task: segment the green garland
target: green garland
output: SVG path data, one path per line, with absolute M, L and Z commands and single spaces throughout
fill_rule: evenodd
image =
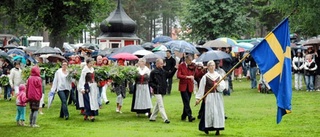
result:
M 0 86 L 4 87 L 5 86 L 9 85 L 9 77 L 4 75 L 5 76 L 1 76 L 0 79 Z
M 136 79 L 138 75 L 138 71 L 136 67 L 134 66 L 106 66 L 98 67 L 94 66 L 95 72 L 95 81 L 98 82 L 108 80 L 110 79 L 117 83 L 121 83 L 125 81 L 132 82 Z M 55 65 L 49 64 L 43 64 L 40 66 L 41 70 L 41 74 L 45 73 L 46 78 L 50 79 L 50 81 L 52 81 L 54 77 L 55 72 L 60 68 L 60 64 Z M 78 65 L 71 65 L 68 67 L 69 73 L 68 78 L 71 79 L 79 80 L 81 75 L 82 68 Z M 31 69 L 32 68 L 28 67 L 22 70 L 22 79 L 26 81 L 30 75 Z

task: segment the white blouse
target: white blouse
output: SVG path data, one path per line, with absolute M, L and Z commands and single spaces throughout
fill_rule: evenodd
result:
M 51 91 L 52 92 L 54 92 L 55 90 L 55 92 L 63 90 L 71 90 L 71 80 L 67 78 L 67 77 L 69 73 L 67 70 L 67 74 L 63 73 L 62 68 L 61 68 L 59 69 L 55 72 L 55 74 L 54 79 L 52 84 Z

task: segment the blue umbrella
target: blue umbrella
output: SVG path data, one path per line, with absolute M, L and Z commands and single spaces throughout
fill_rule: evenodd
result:
M 218 60 L 230 58 L 231 60 L 231 56 L 228 54 L 222 51 L 214 50 L 209 51 L 204 53 L 196 59 L 196 62 L 207 62 L 211 60 Z
M 238 47 L 239 47 L 243 48 L 247 50 L 250 50 L 253 46 L 254 48 L 254 44 L 250 43 L 239 43 L 235 45 Z
M 172 38 L 168 36 L 159 36 L 155 38 L 152 40 L 152 43 L 165 43 L 173 40 L 172 39 Z
M 171 41 L 170 41 L 164 44 L 167 46 L 167 47 L 173 51 L 176 51 L 184 53 L 199 54 L 201 53 L 196 49 L 196 47 L 190 43 L 183 40 L 173 40 Z
M 26 64 L 26 60 L 24 56 L 20 56 L 18 55 L 13 57 L 13 61 L 19 61 L 24 64 Z
M 7 51 L 8 55 L 17 54 L 15 55 L 25 56 L 25 52 L 23 50 L 19 49 L 10 49 L 9 51 L 8 49 L 8 53 Z

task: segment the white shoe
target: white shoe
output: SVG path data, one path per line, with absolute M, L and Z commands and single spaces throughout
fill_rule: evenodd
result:
M 148 116 L 149 114 L 150 113 L 145 113 L 145 116 Z
M 39 128 L 41 126 L 34 124 L 36 125 L 32 125 L 33 128 Z
M 119 113 L 120 112 L 119 109 L 116 109 L 116 112 Z
M 38 114 L 42 115 L 45 113 L 41 112 Z

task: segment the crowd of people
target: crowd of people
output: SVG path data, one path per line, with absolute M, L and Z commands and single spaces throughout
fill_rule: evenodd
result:
M 224 76 L 231 69 L 234 62 L 233 58 L 206 62 L 208 63 L 194 63 L 194 55 L 188 54 L 179 60 L 172 56 L 171 50 L 167 50 L 165 59 L 158 59 L 154 62 L 155 66 L 153 68 L 144 58 L 140 58 L 136 65 L 138 76 L 134 83 L 127 82 L 117 83 L 111 80 L 101 81 L 95 81 L 94 77 L 95 73 L 94 66 L 114 65 L 125 66 L 127 61 L 120 59 L 115 62 L 110 61 L 107 57 L 98 56 L 94 59 L 89 57 L 84 59 L 84 63 L 79 55 L 70 56 L 67 61 L 61 61 L 61 68 L 56 71 L 48 95 L 58 94 L 61 104 L 59 117 L 67 120 L 71 117 L 67 106 L 73 103 L 83 116 L 85 120 L 95 121 L 103 104 L 109 104 L 110 102 L 107 97 L 106 90 L 110 86 L 117 96 L 115 101 L 117 113 L 122 113 L 123 100 L 126 98 L 126 88 L 133 85 L 131 112 L 135 112 L 137 116 L 144 115 L 148 116 L 151 122 L 155 122 L 159 111 L 164 123 L 171 123 L 165 109 L 163 95 L 171 95 L 172 85 L 172 80 L 175 75 L 179 80 L 178 91 L 179 89 L 183 106 L 181 114 L 181 120 L 191 122 L 195 121 L 196 117 L 194 117 L 190 106 L 192 95 L 196 91 L 195 97 L 198 103 L 199 99 L 203 99 L 197 118 L 200 119 L 199 130 L 203 131 L 207 134 L 211 131 L 215 130 L 217 136 L 224 127 L 224 121 L 226 117 L 224 112 L 223 95 L 230 95 L 233 89 L 231 75 L 228 75 L 226 79 L 219 83 L 215 83 Z M 4 74 L 9 75 L 10 83 L 7 87 L 4 87 L 5 94 L 4 96 L 7 100 L 11 100 L 10 96 L 11 91 L 15 91 L 13 96 L 16 96 L 17 112 L 17 116 L 16 120 L 18 125 L 25 125 L 24 120 L 26 104 L 28 102 L 31 109 L 29 123 L 30 127 L 39 127 L 37 120 L 38 113 L 43 114 L 40 109 L 44 106 L 43 101 L 46 83 L 44 76 L 40 75 L 40 71 L 37 63 L 31 68 L 31 75 L 25 83 L 21 80 L 21 71 L 20 62 L 16 61 L 13 68 L 8 70 Z M 68 67 L 71 64 L 83 64 L 80 79 L 71 79 L 67 78 L 70 73 Z M 152 105 L 152 95 L 156 100 L 156 104 Z M 225 51 L 232 57 L 229 47 Z M 209 88 L 218 84 L 216 88 L 212 90 Z M 7 64 L 3 60 L 3 67 Z M 207 91 L 211 93 L 206 95 Z

